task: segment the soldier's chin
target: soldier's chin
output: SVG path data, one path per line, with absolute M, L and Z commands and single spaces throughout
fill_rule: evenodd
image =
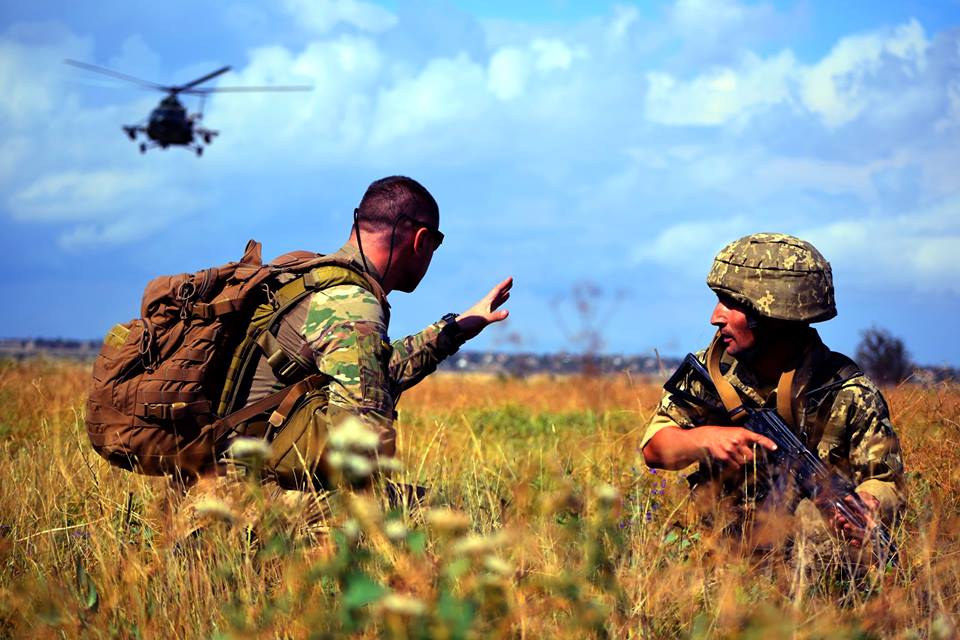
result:
M 727 354 L 729 355 L 739 362 L 747 363 L 753 360 L 757 352 L 756 344 L 746 348 L 736 347 L 732 350 L 729 346 L 726 350 Z
M 405 293 L 409 293 L 415 290 L 419 284 L 420 280 L 418 278 L 415 282 L 411 281 L 403 281 L 399 282 L 395 285 L 394 290 Z

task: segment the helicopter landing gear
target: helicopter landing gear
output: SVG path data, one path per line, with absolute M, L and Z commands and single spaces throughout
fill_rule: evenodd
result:
M 195 150 L 196 155 L 199 157 L 203 155 L 203 148 L 202 146 L 198 146 Z
M 141 154 L 145 154 L 147 147 L 146 143 L 140 143 L 139 148 Z
M 212 135 L 208 133 L 204 133 L 203 138 L 204 142 L 208 145 L 212 142 Z

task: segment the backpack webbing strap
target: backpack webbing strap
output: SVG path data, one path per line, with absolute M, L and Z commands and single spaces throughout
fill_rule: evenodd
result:
M 281 344 L 274 333 L 279 323 L 277 322 L 283 313 L 309 293 L 329 288 L 335 286 L 351 284 L 370 291 L 371 286 L 367 279 L 353 270 L 338 264 L 322 265 L 287 283 L 275 292 L 274 297 L 276 308 L 274 314 L 257 336 L 255 342 L 259 346 L 272 370 L 279 380 L 284 381 L 298 378 L 310 371 L 312 364 L 297 353 L 289 353 Z
M 251 331 L 235 351 L 228 370 L 218 409 L 219 413 L 228 412 L 237 399 L 236 392 L 244 379 L 251 375 L 250 368 L 258 347 L 271 364 L 272 370 L 282 382 L 312 370 L 311 363 L 305 363 L 298 354 L 291 354 L 284 351 L 275 335 L 280 319 L 288 309 L 312 292 L 343 284 L 353 284 L 371 292 L 381 304 L 385 304 L 382 290 L 376 282 L 340 262 L 331 262 L 316 267 L 280 287 L 273 295 L 275 310 L 263 326 Z
M 262 414 L 275 409 L 274 414 L 278 413 L 285 408 L 288 412 L 299 399 L 307 393 L 320 389 L 327 380 L 327 376 L 316 374 L 310 376 L 299 382 L 267 396 L 220 419 L 218 424 L 214 431 L 214 440 L 218 442 L 242 424 Z
M 268 364 L 276 377 L 282 382 L 300 377 L 309 371 L 308 366 L 298 358 L 295 358 L 285 350 L 273 333 L 265 329 L 260 332 L 255 341 L 267 359 Z

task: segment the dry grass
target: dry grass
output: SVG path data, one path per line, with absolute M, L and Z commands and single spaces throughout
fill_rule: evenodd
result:
M 470 516 L 470 532 L 444 531 L 442 523 L 426 527 L 419 513 L 390 513 L 367 497 L 336 496 L 331 529 L 308 542 L 299 533 L 291 511 L 249 485 L 245 495 L 261 515 L 256 540 L 242 522 L 211 525 L 200 538 L 185 543 L 172 537 L 166 517 L 167 487 L 165 482 L 112 469 L 91 451 L 81 428 L 86 369 L 76 364 L 35 363 L 0 366 L 0 429 L 4 449 L 0 464 L 0 636 L 189 637 L 333 637 L 351 630 L 364 637 L 904 637 L 955 637 L 960 585 L 960 388 L 901 387 L 887 394 L 910 472 L 910 510 L 896 535 L 902 551 L 900 565 L 855 584 L 828 575 L 804 583 L 786 563 L 737 555 L 692 524 L 685 507 L 685 484 L 679 474 L 651 474 L 636 457 L 636 444 L 660 393 L 656 384 L 623 378 L 501 380 L 496 378 L 435 376 L 403 398 L 399 426 L 403 481 L 430 487 L 429 504 L 449 506 Z

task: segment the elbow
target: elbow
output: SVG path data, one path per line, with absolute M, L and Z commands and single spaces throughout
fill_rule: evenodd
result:
M 649 468 L 658 469 L 665 469 L 665 463 L 661 456 L 658 448 L 651 441 L 644 446 L 641 451 L 644 461 Z

